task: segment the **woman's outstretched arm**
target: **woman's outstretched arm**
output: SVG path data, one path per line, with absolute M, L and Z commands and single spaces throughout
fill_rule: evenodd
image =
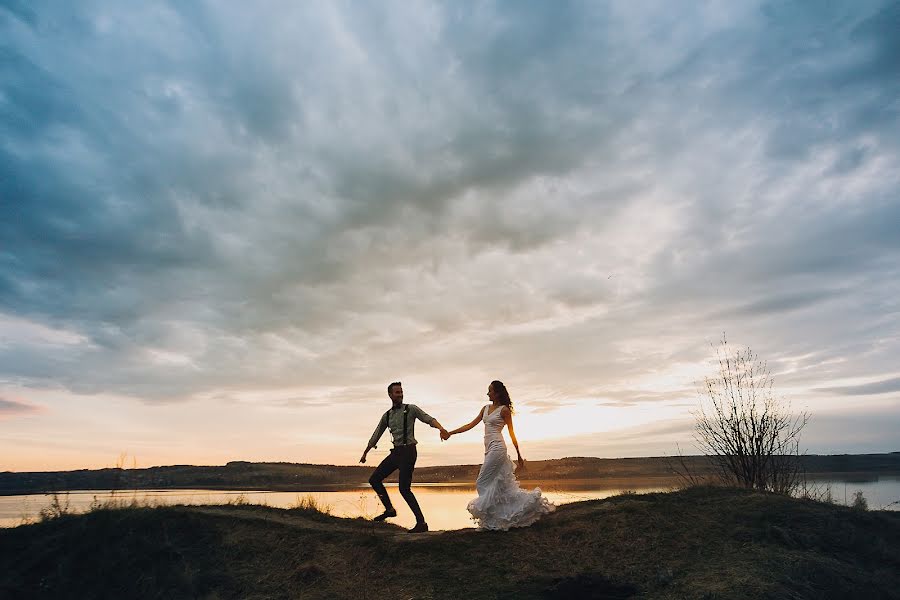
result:
M 482 419 L 483 408 L 474 419 L 470 423 L 448 432 L 447 438 L 454 434 L 461 433 L 469 430 L 476 426 Z
M 516 436 L 515 434 L 511 412 L 507 406 L 501 406 L 501 416 L 507 424 L 511 440 L 517 452 L 517 462 L 520 468 L 524 466 L 524 459 L 521 454 Z

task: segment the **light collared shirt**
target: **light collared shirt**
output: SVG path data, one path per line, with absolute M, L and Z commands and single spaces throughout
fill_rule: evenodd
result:
M 391 431 L 394 447 L 404 445 L 404 409 L 408 410 L 406 417 L 406 445 L 417 444 L 414 435 L 414 427 L 416 419 L 430 425 L 434 419 L 417 406 L 412 404 L 404 404 L 397 408 L 393 407 L 383 414 L 369 442 L 369 447 L 374 448 L 387 427 Z

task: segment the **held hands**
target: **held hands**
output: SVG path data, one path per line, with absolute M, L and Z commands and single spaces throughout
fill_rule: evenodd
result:
M 524 471 L 525 469 L 525 462 L 524 458 L 520 455 L 519 455 L 516 462 L 517 462 L 518 468 L 516 471 Z
M 442 441 L 449 439 L 452 434 L 445 429 L 442 428 L 440 431 L 440 436 Z

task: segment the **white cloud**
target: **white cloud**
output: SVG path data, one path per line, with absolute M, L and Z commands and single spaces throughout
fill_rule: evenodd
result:
M 278 406 L 347 390 L 374 389 L 407 374 L 478 395 L 491 378 L 504 378 L 548 413 L 573 402 L 635 404 L 684 399 L 721 331 L 770 359 L 789 388 L 825 408 L 836 399 L 814 391 L 854 377 L 878 382 L 895 374 L 900 223 L 896 55 L 890 2 L 838 3 L 825 8 L 793 3 L 711 3 L 683 6 L 483 3 L 468 11 L 451 3 L 271 4 L 268 9 L 176 3 L 126 8 L 99 2 L 0 11 L 3 57 L 0 67 L 0 197 L 16 199 L 0 205 L 0 381 L 33 388 L 125 397 L 166 404 L 251 394 L 257 403 Z

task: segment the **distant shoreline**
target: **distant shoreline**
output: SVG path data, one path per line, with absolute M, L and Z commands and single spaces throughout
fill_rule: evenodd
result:
M 222 466 L 175 465 L 135 469 L 116 468 L 47 472 L 0 472 L 0 496 L 87 490 L 203 489 L 208 490 L 310 492 L 366 489 L 372 466 L 345 466 L 298 463 L 257 463 L 234 461 Z M 705 456 L 686 456 L 680 458 L 668 457 L 604 458 L 578 457 L 528 462 L 526 472 L 517 474 L 524 484 L 544 486 L 563 485 L 570 487 L 589 481 L 591 486 L 628 487 L 646 481 L 664 487 L 678 482 L 678 472 L 685 467 L 700 477 L 713 475 L 714 469 Z M 900 452 L 879 454 L 837 455 L 807 455 L 802 457 L 803 471 L 811 480 L 838 479 L 867 481 L 882 475 L 900 475 Z M 415 474 L 415 483 L 472 486 L 479 469 L 478 464 L 419 467 Z

